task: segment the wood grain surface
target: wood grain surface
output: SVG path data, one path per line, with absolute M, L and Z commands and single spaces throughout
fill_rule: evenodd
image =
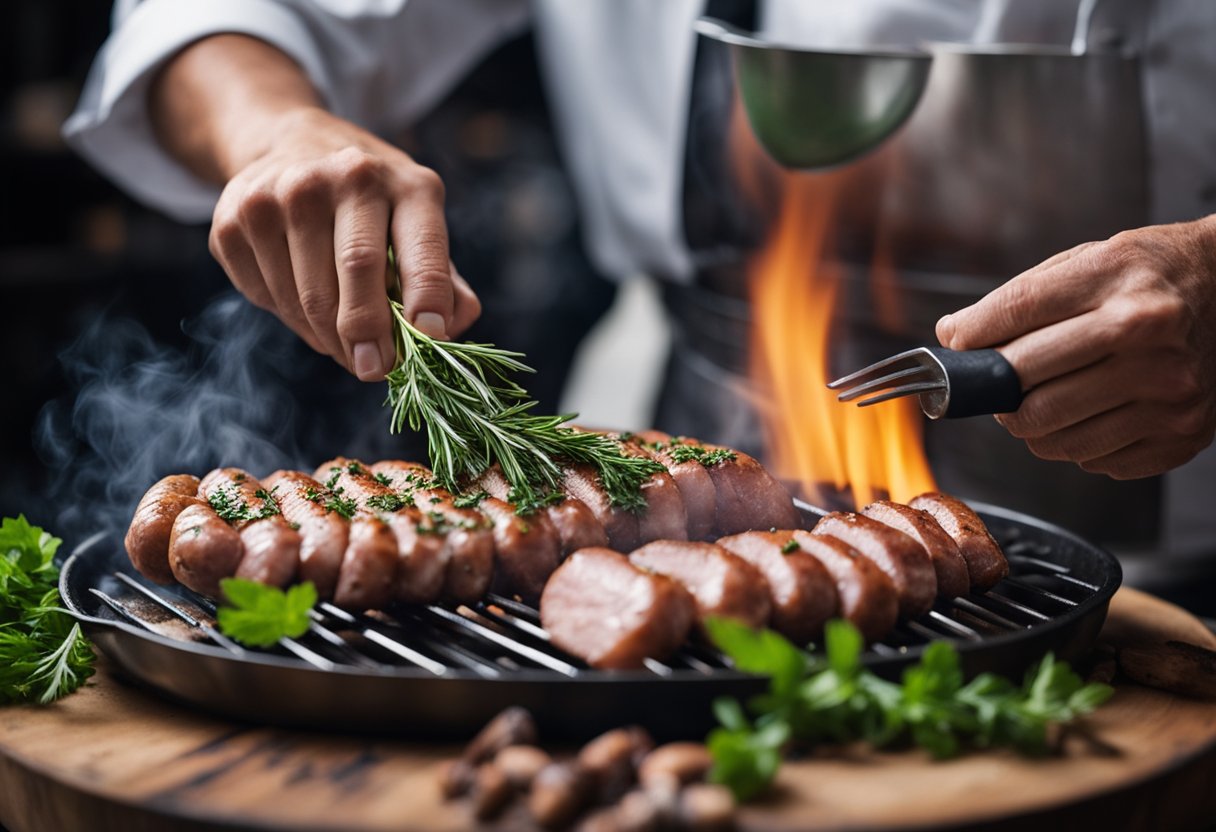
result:
M 122 682 L 103 664 L 94 685 L 51 706 L 0 708 L 0 822 L 16 832 L 260 829 L 267 830 L 461 830 L 474 825 L 462 806 L 441 803 L 435 785 L 435 766 L 457 748 L 241 725 L 179 707 Z M 1204 828 L 1216 821 L 1216 704 L 1183 698 L 1122 682 L 1114 698 L 1089 720 L 1095 740 L 1069 742 L 1064 756 L 1029 761 L 1004 752 L 988 752 L 938 764 L 919 752 L 875 753 L 859 749 L 785 764 L 772 797 L 741 811 L 741 828 L 752 830 L 929 829 L 933 828 L 1158 830 Z M 1183 610 L 1126 588 L 1116 595 L 1102 640 L 1117 645 L 1177 639 L 1216 648 L 1216 637 Z

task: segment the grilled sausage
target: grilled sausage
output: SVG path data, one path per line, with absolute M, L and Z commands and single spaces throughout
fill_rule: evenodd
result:
M 344 511 L 350 515 L 378 518 L 387 524 L 397 541 L 398 562 L 394 581 L 393 598 L 409 603 L 433 603 L 441 597 L 449 552 L 445 547 L 441 531 L 417 508 L 405 504 L 404 499 L 391 488 L 374 478 L 368 468 L 359 461 L 338 457 L 319 466 L 313 476 L 329 487 L 340 501 L 346 501 Z
M 345 551 L 334 592 L 334 603 L 343 608 L 357 610 L 378 609 L 387 605 L 393 598 L 398 559 L 398 541 L 388 525 L 376 517 L 357 515 L 350 521 L 348 546 Z
M 798 543 L 803 552 L 819 561 L 831 575 L 837 588 L 840 615 L 857 627 L 867 642 L 877 641 L 886 636 L 895 625 L 898 615 L 898 596 L 893 581 L 886 573 L 843 541 L 833 537 L 813 534 L 802 530 L 795 530 L 791 538 Z
M 180 583 L 197 592 L 215 598 L 221 596 L 220 581 L 235 574 L 245 553 L 239 532 L 219 517 L 209 504 L 199 501 L 182 509 L 174 521 L 169 542 L 169 563 L 173 575 Z
M 535 603 L 561 561 L 560 537 L 545 513 L 537 512 L 524 516 L 517 515 L 514 505 L 488 496 L 477 507 L 492 521 L 496 558 L 495 572 L 491 587 L 494 592 L 507 596 L 516 595 L 529 603 Z
M 690 592 L 696 603 L 699 622 L 710 616 L 730 617 L 754 628 L 767 625 L 772 609 L 768 584 L 759 570 L 745 560 L 717 545 L 703 542 L 672 541 L 653 541 L 629 554 L 629 562 L 647 571 L 670 577 Z
M 670 446 L 671 436 L 655 430 L 631 435 L 629 440 L 640 444 L 652 453 L 667 469 L 681 494 L 686 514 L 688 539 L 693 540 L 709 540 L 714 536 L 716 517 L 716 490 L 711 476 L 703 464 L 690 458 L 680 462 L 673 454 Z
M 937 592 L 936 576 L 930 557 L 923 546 L 907 535 L 873 519 L 853 513 L 834 512 L 820 519 L 812 531 L 816 535 L 827 535 L 843 540 L 886 572 L 893 580 L 899 599 L 900 617 L 912 618 L 928 612 L 935 600 Z
M 714 445 L 705 445 L 709 451 L 726 451 L 734 454 L 734 458 L 729 458 L 706 467 L 715 485 L 717 531 L 721 536 L 756 529 L 793 529 L 801 527 L 801 519 L 787 490 L 755 459 L 741 452 Z
M 140 500 L 125 537 L 125 547 L 132 563 L 141 574 L 153 581 L 162 584 L 170 583 L 175 579 L 169 563 L 170 536 L 177 516 L 187 507 L 202 502 L 198 496 L 199 479 L 191 475 L 180 474 L 167 476 L 153 485 Z
M 804 644 L 818 637 L 827 620 L 837 614 L 839 606 L 838 591 L 832 575 L 820 561 L 801 550 L 791 531 L 762 532 L 752 531 L 718 539 L 717 544 L 757 567 L 766 578 L 773 607 L 771 627 L 797 643 Z
M 638 569 L 623 555 L 604 548 L 587 548 L 574 553 L 556 570 L 546 585 L 540 601 L 541 622 L 550 635 L 554 645 L 598 668 L 611 669 L 638 668 L 648 656 L 661 660 L 668 656 L 685 640 L 695 616 L 694 601 L 683 587 L 667 577 Z
M 889 501 L 879 500 L 865 507 L 861 513 L 908 535 L 919 542 L 927 551 L 932 561 L 937 580 L 937 591 L 940 598 L 951 598 L 966 595 L 970 589 L 970 579 L 967 565 L 956 543 L 933 517 L 925 511 Z
M 281 511 L 272 494 L 246 471 L 238 468 L 220 468 L 208 473 L 200 483 L 199 494 L 210 502 L 220 518 L 229 521 L 239 533 L 245 552 L 235 576 L 270 585 L 284 586 L 292 582 L 298 569 L 301 537 L 281 515 Z
M 686 512 L 680 490 L 671 474 L 665 469 L 651 474 L 641 486 L 641 495 L 646 501 L 646 508 L 637 515 L 639 539 L 641 543 L 662 540 L 682 541 L 688 539 L 688 525 Z M 651 452 L 637 444 L 625 442 L 615 439 L 623 455 L 653 460 L 662 464 Z
M 709 476 L 714 488 L 715 512 L 714 526 L 718 535 L 729 535 L 750 530 L 791 529 L 801 527 L 800 517 L 787 490 L 763 468 L 758 461 L 742 452 L 684 437 L 673 438 L 658 431 L 648 431 L 640 435 L 647 441 L 660 445 L 669 456 L 679 455 L 681 446 L 700 452 L 698 457 L 709 462 L 698 462 Z
M 301 539 L 298 580 L 313 582 L 320 598 L 327 600 L 332 598 L 349 540 L 350 522 L 339 513 L 324 506 L 327 491 L 323 485 L 303 472 L 279 470 L 263 479 L 264 486 L 273 491 L 285 519 L 298 525 Z
M 425 512 L 434 526 L 444 531 L 444 544 L 447 550 L 443 597 L 458 603 L 473 603 L 484 598 L 492 579 L 494 567 L 494 542 L 491 523 L 479 511 L 455 506 L 454 495 L 434 482 L 433 473 L 423 465 L 397 460 L 386 460 L 371 466 L 373 476 L 387 478 L 399 492 L 412 498 L 416 507 Z
M 560 502 L 547 506 L 543 509 L 559 536 L 561 557 L 565 557 L 577 549 L 591 547 L 607 547 L 608 538 L 603 526 L 589 507 L 580 500 L 568 496 Z M 470 490 L 482 490 L 492 497 L 508 502 L 510 486 L 497 463 L 478 476 L 470 486 Z
M 941 493 L 931 492 L 916 497 L 908 503 L 911 507 L 927 511 L 958 544 L 961 554 L 967 565 L 972 588 L 980 591 L 989 589 L 1008 575 L 1009 565 L 1003 552 L 979 516 L 961 500 Z
M 615 550 L 628 551 L 641 544 L 638 516 L 624 509 L 612 506 L 610 499 L 600 482 L 598 472 L 589 463 L 564 466 L 562 488 L 567 497 L 577 499 L 586 505 L 603 527 L 610 546 Z

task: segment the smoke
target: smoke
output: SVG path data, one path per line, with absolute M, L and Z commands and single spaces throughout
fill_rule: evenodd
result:
M 191 344 L 182 351 L 157 343 L 142 325 L 128 318 L 99 317 L 60 358 L 76 398 L 47 404 L 40 416 L 34 441 L 39 454 L 53 473 L 48 497 L 58 515 L 55 528 L 59 535 L 77 537 L 100 530 L 121 535 L 141 495 L 153 482 L 170 473 L 202 473 L 221 465 L 237 465 L 258 474 L 301 463 L 296 434 L 296 406 L 292 389 L 299 380 L 298 342 L 275 320 L 231 293 L 212 302 L 195 318 L 182 324 Z

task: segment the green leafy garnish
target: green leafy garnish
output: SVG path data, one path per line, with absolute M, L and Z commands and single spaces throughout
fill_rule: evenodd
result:
M 381 484 L 390 487 L 394 486 L 393 485 L 391 478 L 382 472 L 377 472 L 372 475 L 374 479 Z
M 799 551 L 801 547 L 797 540 L 791 539 L 781 547 L 780 551 L 784 554 L 790 554 L 796 551 Z
M 666 445 L 666 451 L 676 463 L 694 461 L 705 467 L 710 467 L 724 462 L 737 460 L 737 453 L 729 449 L 721 448 L 712 450 L 698 444 L 675 442 Z
M 728 787 L 743 801 L 763 791 L 775 776 L 783 749 L 792 743 L 867 741 L 878 747 L 911 742 L 942 760 L 969 748 L 1010 746 L 1028 755 L 1046 752 L 1048 725 L 1068 723 L 1094 710 L 1113 694 L 1112 687 L 1084 681 L 1065 664 L 1049 654 L 1028 673 L 1022 687 L 990 673 L 981 674 L 965 685 L 957 651 L 948 641 L 928 644 L 919 662 L 905 670 L 900 684 L 882 680 L 861 664 L 864 641 L 856 628 L 842 620 L 829 621 L 824 633 L 824 656 L 814 660 L 778 634 L 767 630 L 755 631 L 730 619 L 711 619 L 706 622 L 710 638 L 741 670 L 770 677 L 769 691 L 747 703 L 754 720 L 735 699 L 720 699 L 713 705 L 720 724 L 706 740 L 715 762 L 709 778 Z
M 394 512 L 404 507 L 413 503 L 413 499 L 408 499 L 400 494 L 391 493 L 379 494 L 367 498 L 365 502 L 368 508 L 380 511 L 389 512 Z
M 220 485 L 208 495 L 208 502 L 219 517 L 226 522 L 231 523 L 249 519 L 250 513 L 248 505 L 232 490 Z
M 228 605 L 219 607 L 217 620 L 220 630 L 226 635 L 249 646 L 266 647 L 274 644 L 284 637 L 293 638 L 304 634 L 308 629 L 310 620 L 309 613 L 319 598 L 312 582 L 295 585 L 285 590 L 240 578 L 228 578 L 219 582 Z
M 329 512 L 338 514 L 348 520 L 353 519 L 358 509 L 356 501 L 352 498 L 344 498 L 336 492 L 328 497 L 322 505 Z
M 0 521 L 0 704 L 36 702 L 45 704 L 77 690 L 93 673 L 93 653 L 79 626 L 61 605 L 58 590 L 59 571 L 52 560 L 62 541 L 20 517 Z
M 453 501 L 453 506 L 457 508 L 466 509 L 476 508 L 483 501 L 490 496 L 485 490 L 469 493 L 456 497 Z
M 396 324 L 397 366 L 387 375 L 388 389 L 386 404 L 392 408 L 391 431 L 427 429 L 429 457 L 437 481 L 447 489 L 456 491 L 462 476 L 477 476 L 496 462 L 522 505 L 540 506 L 550 493 L 557 490 L 562 478 L 562 462 L 593 465 L 613 506 L 640 512 L 646 505 L 640 486 L 653 474 L 664 469 L 657 461 L 624 455 L 615 439 L 563 426 L 576 414 L 547 416 L 530 413 L 536 403 L 510 376 L 533 371 L 519 360 L 524 356 L 486 344 L 435 341 L 407 322 L 402 304 L 389 300 Z

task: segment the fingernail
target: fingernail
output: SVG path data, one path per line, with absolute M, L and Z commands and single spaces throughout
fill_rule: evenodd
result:
M 436 313 L 430 312 L 419 313 L 415 318 L 414 326 L 425 334 L 433 338 L 441 339 L 446 338 L 446 322 L 442 316 Z
M 361 380 L 368 381 L 378 380 L 383 376 L 384 370 L 379 348 L 375 342 L 363 342 L 355 345 L 353 352 L 354 368 L 356 376 Z

